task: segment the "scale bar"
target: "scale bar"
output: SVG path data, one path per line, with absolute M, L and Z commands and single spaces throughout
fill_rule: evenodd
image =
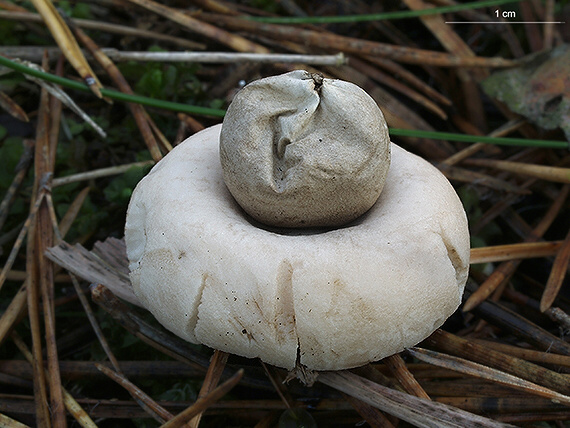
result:
M 564 24 L 567 22 L 561 21 L 445 21 L 445 24 Z

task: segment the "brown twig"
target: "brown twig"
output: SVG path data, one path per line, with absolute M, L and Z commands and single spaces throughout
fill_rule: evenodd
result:
M 163 41 L 177 45 L 187 49 L 197 50 L 201 50 L 205 49 L 205 44 L 194 42 L 186 38 L 176 37 L 158 32 L 106 22 L 100 20 L 72 19 L 73 22 L 82 28 L 135 37 L 140 38 L 147 38 L 156 41 Z M 0 10 L 0 18 L 9 20 L 25 22 L 44 22 L 39 14 L 32 13 L 24 9 L 19 11 L 12 11 Z M 3 51 L 9 56 L 17 57 L 18 50 L 15 48 L 13 53 L 7 53 L 10 51 Z M 40 50 L 38 53 L 33 53 L 33 57 L 41 54 Z M 0 49 L 8 49 L 8 47 L 2 46 Z M 22 45 L 17 48 L 22 50 Z M 24 48 L 23 52 L 27 52 Z M 41 51 L 44 51 L 42 46 Z
M 80 302 L 95 333 L 105 353 L 116 371 L 121 373 L 121 369 L 118 361 L 114 355 L 101 329 L 85 295 L 76 278 L 73 274 L 70 274 L 73 285 Z
M 470 264 L 497 262 L 520 259 L 533 258 L 539 258 L 553 256 L 559 253 L 563 245 L 563 241 L 556 241 L 552 242 L 526 242 L 514 244 L 507 244 L 487 247 L 471 248 Z
M 415 87 L 435 102 L 447 106 L 452 105 L 452 101 L 447 97 L 436 90 L 434 88 L 423 81 L 417 76 L 398 63 L 385 58 L 365 56 L 365 60 L 387 71 L 399 79 L 408 82 L 411 86 Z M 353 64 L 353 58 L 349 61 Z
M 7 112 L 14 117 L 22 121 L 29 122 L 29 118 L 23 109 L 13 100 L 6 94 L 0 90 L 0 108 Z
M 24 140 L 23 142 L 24 150 L 18 164 L 15 175 L 0 205 L 0 230 L 1 230 L 8 216 L 11 207 L 22 184 L 27 173 L 33 157 L 34 149 L 33 151 L 34 144 L 34 140 Z
M 413 90 L 408 86 L 400 82 L 399 80 L 369 64 L 356 58 L 350 58 L 350 65 L 365 73 L 385 86 L 397 91 L 416 102 L 427 110 L 432 112 L 444 120 L 447 119 L 447 115 L 444 110 L 425 96 Z
M 82 428 L 98 428 L 89 416 L 83 409 L 79 403 L 75 400 L 73 396 L 64 389 L 63 390 L 63 401 L 66 408 L 79 424 Z M 12 339 L 27 361 L 35 367 L 35 358 L 20 337 L 16 334 L 12 332 Z M 49 372 L 46 370 L 42 372 L 45 377 L 49 377 Z
M 448 179 L 462 182 L 471 183 L 475 182 L 479 185 L 485 186 L 495 190 L 513 193 L 518 195 L 529 194 L 530 192 L 526 189 L 503 180 L 480 172 L 472 171 L 458 167 L 442 163 L 437 165 L 438 168 Z
M 0 415 L 0 426 L 2 426 L 6 428 L 29 428 L 29 426 L 19 422 L 5 415 L 1 414 Z
M 549 181 L 563 183 L 570 183 L 570 168 L 558 167 L 523 163 L 488 159 L 470 159 L 463 161 L 468 165 L 476 166 L 485 168 L 486 167 L 495 168 L 503 171 L 530 176 Z
M 570 230 L 566 236 L 556 257 L 552 266 L 540 303 L 540 310 L 543 312 L 550 308 L 557 296 L 562 286 L 564 279 L 567 274 L 568 267 L 570 260 Z
M 201 388 L 198 395 L 198 399 L 203 398 L 213 391 L 218 384 L 224 371 L 229 354 L 222 351 L 216 350 L 213 356 L 207 371 Z M 199 412 L 196 416 L 191 419 L 186 425 L 187 428 L 197 428 L 204 412 Z
M 38 275 L 38 252 L 36 236 L 37 223 L 36 218 L 44 196 L 46 191 L 41 182 L 40 177 L 36 175 L 33 191 L 33 197 L 36 196 L 38 202 L 32 206 L 30 214 L 28 218 L 32 217 L 34 221 L 31 222 L 27 237 L 26 260 L 26 269 L 28 281 L 28 314 L 32 339 L 32 345 L 34 376 L 34 393 L 36 405 L 36 422 L 39 428 L 51 426 L 48 406 L 49 400 L 46 378 L 43 365 L 44 360 L 42 346 L 42 337 L 40 315 L 40 294 L 41 292 Z M 40 107 L 40 111 L 43 110 L 40 119 L 44 118 L 46 113 L 47 97 L 47 92 L 43 89 Z
M 7 259 L 0 274 L 0 289 L 5 281 L 8 273 L 12 267 L 16 259 L 19 250 L 23 244 L 26 234 L 28 234 L 33 226 L 34 221 L 38 210 L 44 198 L 46 193 L 45 189 L 40 191 L 38 196 L 34 203 L 31 207 L 27 218 L 19 233 L 17 238 Z
M 461 426 L 494 427 L 510 427 L 510 425 L 504 424 L 451 407 L 403 393 L 377 384 L 347 371 L 339 371 L 337 372 L 324 372 L 319 374 L 318 381 L 357 398 L 419 427 L 435 427 L 448 428 Z
M 570 354 L 570 344 L 542 328 L 514 311 L 509 309 L 498 303 L 488 300 L 481 303 L 475 310 L 478 316 L 498 327 L 514 334 L 524 339 L 524 340 L 542 350 L 564 354 Z
M 120 385 L 129 392 L 129 393 L 141 406 L 145 411 L 161 424 L 175 417 L 169 412 L 159 405 L 151 398 L 139 388 L 128 380 L 124 375 L 100 364 L 96 363 L 95 366 L 108 377 Z
M 382 56 L 396 61 L 414 64 L 429 65 L 447 67 L 497 67 L 512 66 L 513 62 L 502 58 L 460 57 L 444 53 L 376 42 L 332 34 L 326 34 L 297 27 L 263 23 L 221 15 L 214 15 L 203 13 L 202 17 L 207 20 L 237 31 L 244 31 L 268 37 L 287 40 L 315 47 L 348 54 Z
M 55 333 L 55 319 L 53 269 L 52 262 L 44 257 L 44 251 L 53 245 L 53 229 L 52 214 L 47 203 L 40 205 L 36 218 L 34 240 L 34 251 L 38 271 L 31 274 L 36 275 L 35 281 L 39 285 L 44 319 L 46 356 L 48 369 L 50 373 L 49 380 L 51 424 L 55 428 L 62 428 L 66 426 L 65 407 L 63 403 L 63 395 L 61 381 L 59 373 L 59 365 Z M 48 92 L 44 90 L 41 97 L 37 128 L 34 160 L 35 186 L 37 193 L 42 188 L 47 188 L 49 182 L 45 182 L 45 177 L 52 177 L 54 165 L 51 158 L 52 152 L 50 145 L 50 122 L 51 118 L 50 99 Z M 43 202 L 47 202 L 48 192 Z
M 497 369 L 557 391 L 566 394 L 570 394 L 570 387 L 565 376 L 537 365 L 503 353 L 470 340 L 452 334 L 439 329 L 423 342 L 424 343 L 440 351 L 459 356 Z
M 61 16 L 55 8 L 51 1 L 47 0 L 32 0 L 34 6 L 42 17 L 54 38 L 71 64 L 97 97 L 102 98 L 100 90 L 102 86 L 81 51 L 71 32 Z
M 140 167 L 151 166 L 155 164 L 155 161 L 142 161 L 123 165 L 119 165 L 105 168 L 98 169 L 66 176 L 54 178 L 52 181 L 52 187 L 55 188 L 66 184 L 96 179 L 124 173 L 134 167 Z
M 209 364 L 206 358 L 191 352 L 189 344 L 181 339 L 169 335 L 152 327 L 135 315 L 127 306 L 114 296 L 112 292 L 101 285 L 97 285 L 92 291 L 92 299 L 106 311 L 125 328 L 144 342 L 177 360 L 184 362 L 198 369 L 202 369 L 206 371 L 205 367 Z
M 568 406 L 570 406 L 570 396 L 564 395 L 514 376 L 465 359 L 451 356 L 433 351 L 426 350 L 418 347 L 414 347 L 407 350 L 415 357 L 420 360 L 434 365 L 461 372 L 468 375 L 490 380 L 496 383 L 502 384 L 533 394 L 550 399 Z
M 27 289 L 28 282 L 26 281 L 12 298 L 12 299 L 9 305 L 4 311 L 0 319 L 0 345 L 2 344 L 12 330 L 14 326 L 18 324 L 20 320 L 24 317 L 28 298 Z
M 463 307 L 464 312 L 470 311 L 483 301 L 502 284 L 509 280 L 514 273 L 520 261 L 511 260 L 501 264 L 477 290 L 468 298 Z M 538 225 L 533 229 L 531 233 L 524 242 L 534 242 L 540 239 L 554 220 L 562 208 L 570 189 L 570 185 L 565 185 L 548 211 Z
M 406 392 L 421 398 L 430 399 L 430 397 L 420 385 L 406 366 L 405 362 L 399 354 L 395 354 L 384 359 L 382 363 L 386 364 L 391 373 L 400 383 Z
M 559 366 L 570 367 L 570 356 L 538 351 L 531 349 L 523 348 L 489 340 L 471 339 L 476 343 L 480 344 L 483 346 L 497 350 L 505 354 L 509 355 L 532 362 L 536 362 L 542 364 L 547 364 L 553 366 Z
M 462 97 L 456 100 L 456 104 L 462 103 L 462 109 L 467 112 L 469 120 L 479 126 L 483 126 L 484 120 L 483 107 L 482 102 L 480 97 L 476 96 L 478 89 L 475 79 L 480 80 L 489 74 L 487 70 L 483 69 L 471 70 L 460 68 L 456 71 L 462 87 Z M 419 16 L 422 22 L 434 35 L 445 48 L 449 52 L 461 58 L 468 58 L 475 57 L 474 53 L 471 49 L 448 24 L 445 23 L 442 15 Z M 404 2 L 411 10 L 423 10 L 429 8 L 433 8 L 433 5 L 427 4 L 421 0 L 404 0 Z
M 88 49 L 94 57 L 109 75 L 121 91 L 132 96 L 133 91 L 122 74 L 119 70 L 106 54 L 103 53 L 99 47 L 82 29 L 77 26 L 73 26 L 72 22 L 70 22 L 76 35 L 79 39 Z M 162 157 L 158 144 L 153 134 L 147 118 L 146 112 L 143 105 L 132 103 L 127 104 L 133 115 L 143 138 L 153 160 L 157 163 Z
M 59 231 L 62 238 L 66 236 L 77 216 L 91 188 L 87 187 L 80 191 L 70 204 L 68 209 L 64 215 L 61 219 L 58 227 Z M 53 186 L 53 180 L 52 182 L 52 188 Z
M 150 0 L 128 0 L 131 2 L 154 12 L 166 18 L 175 22 L 192 31 L 203 35 L 212 39 L 237 51 L 246 52 L 265 53 L 269 53 L 268 49 L 260 45 L 254 43 L 242 37 L 225 31 L 218 28 L 213 25 L 206 23 L 172 8 Z

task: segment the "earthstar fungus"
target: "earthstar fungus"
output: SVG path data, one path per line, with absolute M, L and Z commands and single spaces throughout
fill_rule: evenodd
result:
M 160 161 L 135 189 L 128 210 L 125 234 L 133 288 L 141 303 L 169 330 L 189 341 L 246 357 L 259 357 L 265 362 L 288 369 L 333 370 L 355 367 L 386 357 L 418 343 L 443 324 L 459 305 L 468 273 L 469 257 L 469 235 L 464 207 L 447 179 L 428 162 L 389 142 L 387 127 L 379 108 L 364 91 L 352 84 L 296 71 L 250 83 L 235 98 L 222 125 L 213 126 L 187 139 Z

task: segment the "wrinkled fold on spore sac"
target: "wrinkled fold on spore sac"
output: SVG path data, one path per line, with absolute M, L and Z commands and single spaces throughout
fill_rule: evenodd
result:
M 226 185 L 240 206 L 257 221 L 270 226 L 289 227 L 339 226 L 353 220 L 367 211 L 376 201 L 383 187 L 390 163 L 390 148 L 388 130 L 382 113 L 373 99 L 360 88 L 352 83 L 330 79 L 298 70 L 286 74 L 258 80 L 246 86 L 236 95 L 225 116 L 220 139 L 220 157 Z

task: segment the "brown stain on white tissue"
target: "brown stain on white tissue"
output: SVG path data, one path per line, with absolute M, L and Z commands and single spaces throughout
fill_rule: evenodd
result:
M 278 344 L 286 341 L 286 337 L 290 337 L 293 333 L 296 337 L 294 304 L 293 293 L 293 265 L 287 260 L 283 260 L 279 266 L 277 271 L 277 275 L 276 279 L 277 287 L 278 310 L 276 314 L 275 322 Z
M 292 335 L 297 336 L 295 325 L 295 320 L 292 279 L 293 275 L 293 268 L 289 260 L 283 260 L 278 266 L 274 284 L 275 288 L 275 300 L 270 303 L 261 299 L 251 298 L 241 295 L 233 289 L 228 289 L 226 298 L 229 304 L 229 322 L 235 330 L 245 336 L 250 341 L 263 341 L 267 339 L 274 340 L 278 346 L 290 341 Z M 250 311 L 257 319 L 257 324 L 263 324 L 262 328 L 258 325 L 249 325 L 240 314 L 245 310 Z M 255 332 L 260 330 L 265 333 L 260 335 Z M 266 309 L 271 307 L 275 309 L 270 311 Z M 215 283 L 208 286 L 216 286 Z

